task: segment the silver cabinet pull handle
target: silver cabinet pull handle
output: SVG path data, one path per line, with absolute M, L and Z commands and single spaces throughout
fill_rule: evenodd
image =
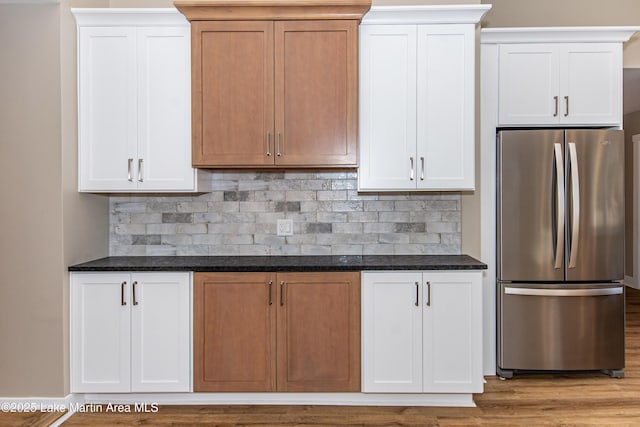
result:
M 133 182 L 132 173 L 132 166 L 133 158 L 129 158 L 128 161 L 128 170 L 127 179 L 129 182 Z
M 280 306 L 284 306 L 284 287 L 285 283 L 286 282 L 282 281 L 280 283 Z
M 555 257 L 554 268 L 558 269 L 563 268 L 564 261 L 564 233 L 565 225 L 564 221 L 565 215 L 565 198 L 564 169 L 564 165 L 562 147 L 561 143 L 554 143 L 554 153 L 556 172 L 556 220 L 557 227 L 555 247 Z
M 135 280 L 132 284 L 132 294 L 133 304 L 134 306 L 138 305 L 138 302 L 136 296 L 136 289 L 138 282 L 136 281 Z
M 125 287 L 127 283 L 126 281 L 125 281 L 121 283 L 121 304 L 122 306 L 126 306 L 125 295 Z
M 569 114 L 569 96 L 566 96 L 564 97 L 566 106 L 566 111 L 564 115 L 566 118 Z
M 282 156 L 281 149 L 281 134 L 279 131 L 277 134 L 277 143 L 276 152 L 276 156 L 280 157 Z
M 144 159 L 140 158 L 138 160 L 138 182 L 143 182 L 142 173 L 142 168 L 143 160 Z
M 579 174 L 576 144 L 572 142 L 568 142 L 569 148 L 570 161 L 569 165 L 571 172 L 570 178 L 571 180 L 572 206 L 571 205 L 572 213 L 571 236 L 569 250 L 570 258 L 568 268 L 575 268 L 579 244 L 580 211 L 580 197 Z
M 427 299 L 426 306 L 430 306 L 431 304 L 431 287 L 430 282 L 428 282 L 426 283 L 427 287 Z
M 416 281 L 415 283 L 416 291 L 416 295 L 415 306 L 418 307 L 419 307 L 419 282 Z
M 271 151 L 270 152 L 271 146 L 271 135 L 269 131 L 267 131 L 266 136 L 266 154 L 269 158 L 272 154 Z
M 410 157 L 410 180 L 414 180 L 414 158 L 412 157 Z
M 553 115 L 553 117 L 557 117 L 558 116 L 559 102 L 558 96 L 554 96 L 555 107 L 555 111 Z
M 273 281 L 270 280 L 268 283 L 268 305 L 272 305 L 273 304 L 272 297 L 272 289 Z
M 425 177 L 425 159 L 422 155 L 420 158 L 421 162 L 421 173 L 420 180 L 423 181 L 424 181 Z

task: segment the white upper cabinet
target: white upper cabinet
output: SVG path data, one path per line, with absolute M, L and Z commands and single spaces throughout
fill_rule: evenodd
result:
M 493 45 L 491 52 L 495 52 L 495 56 L 482 71 L 497 82 L 497 109 L 493 111 L 483 110 L 487 118 L 496 113 L 497 127 L 542 126 L 622 126 L 622 46 L 640 27 L 536 27 L 532 28 L 484 28 L 481 34 L 483 48 Z
M 501 46 L 499 56 L 499 122 L 503 125 L 551 125 L 555 124 L 570 125 L 619 125 L 622 121 L 622 45 L 618 43 L 591 43 L 577 44 L 551 43 L 533 44 L 510 44 Z
M 373 6 L 363 19 L 360 28 L 360 148 L 359 191 L 454 190 L 474 190 L 475 100 L 475 25 L 491 6 L 485 5 L 459 5 L 455 6 Z
M 78 111 L 79 133 L 79 191 L 94 192 L 151 192 L 196 191 L 196 170 L 191 167 L 190 30 L 187 20 L 174 9 L 72 9 L 78 23 Z

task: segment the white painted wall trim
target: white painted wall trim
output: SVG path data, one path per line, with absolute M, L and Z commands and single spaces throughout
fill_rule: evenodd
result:
M 636 26 L 612 26 L 606 27 L 533 27 L 511 28 L 483 28 L 481 31 L 481 43 L 486 44 L 525 43 L 546 43 L 599 42 L 625 42 L 629 40 L 633 34 L 640 31 L 640 27 Z
M 476 24 L 491 9 L 491 5 L 462 4 L 464 5 L 429 5 L 407 6 L 372 6 L 370 10 L 365 14 L 360 25 L 395 24 L 440 24 L 463 23 Z
M 176 8 L 71 8 L 71 11 L 75 17 L 78 27 L 89 26 L 178 26 L 189 26 L 187 19 Z
M 480 175 L 481 201 L 481 258 L 488 266 L 483 275 L 483 343 L 484 375 L 496 375 L 496 369 L 496 224 L 496 130 L 498 122 L 498 77 L 499 53 L 498 45 L 482 44 L 481 48 L 480 109 L 481 137 L 480 146 L 481 176 Z
M 475 407 L 472 394 L 392 394 L 370 393 L 159 393 L 157 394 L 91 394 L 77 395 L 82 402 L 89 404 L 127 404 L 132 405 L 141 403 L 164 405 L 209 405 L 213 404 L 292 405 L 380 406 L 435 406 L 458 407 Z

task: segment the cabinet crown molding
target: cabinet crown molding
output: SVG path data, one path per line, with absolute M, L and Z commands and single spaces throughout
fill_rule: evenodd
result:
M 116 26 L 188 26 L 188 22 L 183 15 L 174 8 L 71 8 L 71 12 L 75 17 L 78 26 L 107 26 L 111 27 Z
M 465 4 L 463 5 L 429 5 L 407 6 L 373 6 L 365 16 L 362 21 L 362 25 L 393 24 L 450 24 L 461 23 L 474 24 L 478 23 L 485 14 L 491 9 L 491 5 L 486 5 Z
M 361 20 L 363 15 L 371 8 L 371 0 L 238 0 L 214 0 L 192 1 L 177 0 L 173 2 L 177 9 L 184 14 L 189 21 L 210 20 L 297 20 L 342 19 Z
M 506 28 L 483 28 L 481 31 L 481 44 L 490 44 L 527 43 L 581 43 L 588 42 L 593 43 L 616 42 L 622 43 L 628 41 L 636 32 L 640 31 L 640 27 L 636 26 L 604 26 L 600 27 L 532 27 Z

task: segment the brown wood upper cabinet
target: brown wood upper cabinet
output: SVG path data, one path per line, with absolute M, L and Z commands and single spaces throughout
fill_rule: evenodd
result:
M 284 273 L 260 273 L 195 273 L 194 281 L 194 391 L 254 392 L 258 391 L 335 392 L 360 391 L 360 272 Z
M 331 0 L 299 1 L 232 1 L 212 0 L 196 2 L 175 1 L 176 7 L 191 21 L 192 41 L 192 164 L 197 167 L 243 168 L 268 167 L 357 167 L 358 76 L 358 24 L 363 14 L 369 9 L 370 0 L 354 0 L 348 3 Z

